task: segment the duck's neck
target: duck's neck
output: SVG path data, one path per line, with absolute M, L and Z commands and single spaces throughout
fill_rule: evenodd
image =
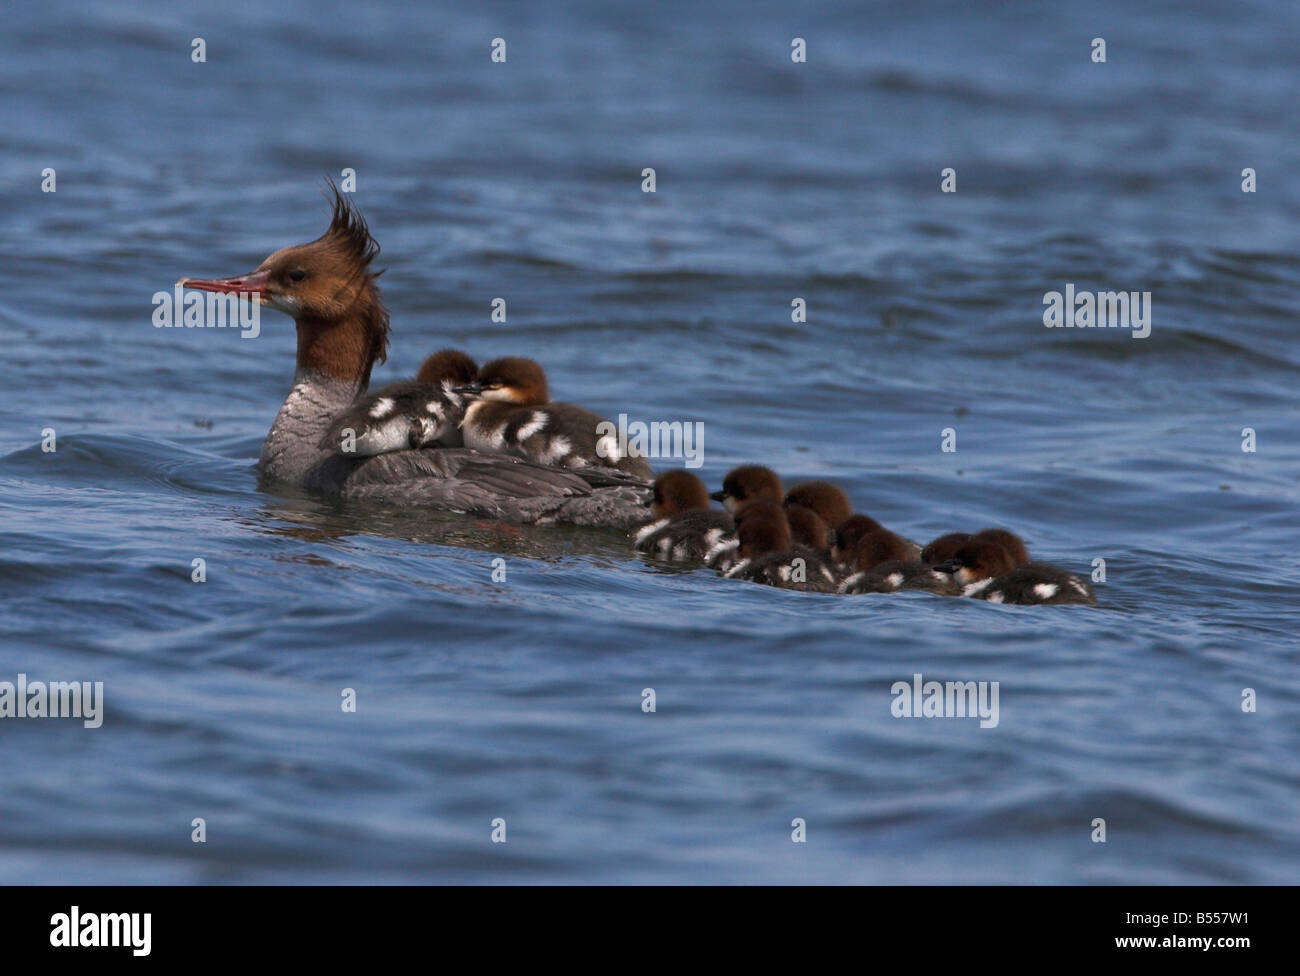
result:
M 335 456 L 334 450 L 317 447 L 331 420 L 367 389 L 375 356 L 374 337 L 362 316 L 327 322 L 304 317 L 297 321 L 297 366 L 291 388 L 263 444 L 260 466 L 264 476 L 275 481 L 318 490 L 328 490 L 332 485 L 319 483 L 335 476 L 336 465 L 325 463 Z
M 352 383 L 362 390 L 368 386 L 371 370 L 378 353 L 375 347 L 376 338 L 366 310 L 358 309 L 357 313 L 338 320 L 326 320 L 305 316 L 297 319 L 297 372 L 315 374 L 346 383 Z

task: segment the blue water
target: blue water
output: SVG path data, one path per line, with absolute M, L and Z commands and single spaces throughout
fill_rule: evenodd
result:
M 1300 868 L 1299 441 L 1300 146 L 1295 109 L 1300 9 L 1290 3 L 556 4 L 369 5 L 47 4 L 6 7 L 0 41 L 0 340 L 0 678 L 104 681 L 105 723 L 0 719 L 0 882 L 799 882 L 1288 883 Z M 916 538 L 999 523 L 1021 532 L 1036 556 L 1082 573 L 1106 560 L 1099 609 L 1006 607 L 918 594 L 856 598 L 785 593 L 634 558 L 620 532 L 499 526 L 464 517 L 358 509 L 259 491 L 253 463 L 294 368 L 292 323 L 268 311 L 256 341 L 228 331 L 153 329 L 151 297 L 183 275 L 232 275 L 325 227 L 321 180 L 347 167 L 383 252 L 394 343 L 377 382 L 408 376 L 434 347 L 540 358 L 557 395 L 611 415 L 703 421 L 706 481 L 745 461 L 843 484 L 861 510 Z M 1042 295 L 1065 287 L 1152 292 L 1152 335 L 1044 329 Z M 920 672 L 928 679 L 999 681 L 1001 723 L 891 718 L 890 685 Z M 938 191 L 943 168 L 957 170 L 957 193 Z M 794 36 L 807 39 L 808 63 L 790 61 Z M 506 63 L 489 61 L 491 38 L 507 40 Z M 1106 64 L 1089 60 L 1094 36 L 1108 41 Z M 656 168 L 657 193 L 641 193 L 642 168 Z M 808 323 L 790 321 L 794 297 L 807 299 Z M 1257 169 L 1258 193 L 1241 192 L 1243 168 Z M 496 296 L 508 299 L 507 323 L 489 319 Z M 192 38 L 206 39 L 207 63 L 190 61 Z M 342 688 L 357 691 L 357 713 L 341 712 Z M 957 452 L 939 450 L 944 427 L 957 430 Z

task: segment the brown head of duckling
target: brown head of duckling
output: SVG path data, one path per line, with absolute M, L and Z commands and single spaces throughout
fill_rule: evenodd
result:
M 790 505 L 787 500 L 785 511 L 793 542 L 820 552 L 826 550 L 828 543 L 828 526 L 814 510 L 798 505 Z
M 960 547 L 969 542 L 972 537 L 970 533 L 954 532 L 939 536 L 921 549 L 920 560 L 927 565 L 933 565 L 946 562 L 952 558 Z
M 461 350 L 453 349 L 442 349 L 429 356 L 420 367 L 415 379 L 420 383 L 428 385 L 441 385 L 446 383 L 454 387 L 472 384 L 478 377 L 478 367 L 474 360 Z
M 764 500 L 779 503 L 783 500 L 784 494 L 780 478 L 772 469 L 757 465 L 746 465 L 735 468 L 725 476 L 722 490 L 709 495 L 713 500 L 720 501 L 728 511 L 734 514 L 746 505 L 756 500 Z
M 521 357 L 503 357 L 489 362 L 480 369 L 476 381 L 459 388 L 455 391 L 471 394 L 482 400 L 508 403 L 519 406 L 540 406 L 550 402 L 548 384 L 544 370 L 536 361 Z
M 862 536 L 857 542 L 854 552 L 854 566 L 859 571 L 868 572 L 885 562 L 908 560 L 912 551 L 903 539 L 887 529 L 881 529 Z
M 784 503 L 786 507 L 799 506 L 814 511 L 827 526 L 837 526 L 853 515 L 851 503 L 845 493 L 836 485 L 823 481 L 814 481 L 801 484 L 795 487 L 785 496 Z
M 835 536 L 831 551 L 832 560 L 841 563 L 848 563 L 854 560 L 859 541 L 869 533 L 886 531 L 880 523 L 868 516 L 855 513 L 835 526 Z
M 1014 570 L 1017 565 L 1013 556 L 1001 545 L 995 542 L 972 540 L 959 548 L 950 560 L 932 567 L 935 571 L 952 574 L 961 584 L 966 585 L 986 579 L 1001 576 Z
M 979 531 L 972 537 L 972 541 L 991 542 L 1002 546 L 1015 562 L 1017 566 L 1027 564 L 1030 560 L 1026 547 L 1021 538 L 1008 530 L 997 528 L 987 528 Z
M 659 475 L 654 482 L 652 488 L 651 513 L 655 519 L 666 518 L 686 511 L 709 508 L 709 498 L 706 486 L 698 477 L 686 471 L 680 470 L 672 470 Z
M 759 514 L 752 514 L 738 525 L 739 555 L 741 559 L 755 559 L 773 553 L 787 553 L 791 546 L 791 535 L 789 525 L 784 515 L 777 516 L 767 512 Z

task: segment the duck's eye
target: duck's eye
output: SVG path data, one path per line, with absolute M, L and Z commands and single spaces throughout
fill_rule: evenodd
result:
M 296 269 L 289 273 L 290 280 L 297 282 L 304 280 L 306 276 L 305 270 L 301 269 Z

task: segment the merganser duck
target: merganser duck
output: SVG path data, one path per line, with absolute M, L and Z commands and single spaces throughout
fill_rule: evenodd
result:
M 475 382 L 454 388 L 456 393 L 470 397 L 461 426 L 466 445 L 481 451 L 510 453 L 538 463 L 576 469 L 595 467 L 613 468 L 648 482 L 654 474 L 645 459 L 621 453 L 616 435 L 601 435 L 597 428 L 610 422 L 578 406 L 551 401 L 545 372 L 536 361 L 520 357 L 504 357 L 483 365 Z
M 460 425 L 464 415 L 465 398 L 453 389 L 475 381 L 478 371 L 476 363 L 465 353 L 453 348 L 433 353 L 422 365 L 414 381 L 399 381 L 361 397 L 335 418 L 319 445 L 323 448 L 332 447 L 341 453 L 368 455 L 427 446 L 463 447 Z
M 791 489 L 784 499 L 784 505 L 788 509 L 792 506 L 799 506 L 812 511 L 829 527 L 839 525 L 851 517 L 853 513 L 852 505 L 846 494 L 836 485 L 823 481 L 814 481 L 800 484 Z
M 787 497 L 779 476 L 770 468 L 758 465 L 744 465 L 733 469 L 725 476 L 722 489 L 711 494 L 710 498 L 720 502 L 736 517 L 737 533 L 721 538 L 706 555 L 705 564 L 725 573 L 740 561 L 738 532 L 742 516 L 776 518 L 797 509 L 793 523 L 787 518 L 787 527 L 793 531 L 797 550 L 795 555 L 804 560 L 808 571 L 819 579 L 824 575 L 835 577 L 829 564 L 828 524 L 818 508 L 833 518 L 852 507 L 840 489 L 823 481 L 799 486 Z M 814 522 L 823 523 L 819 529 Z
M 933 540 L 921 549 L 920 560 L 929 566 L 944 563 L 951 559 L 959 549 L 970 541 L 971 533 L 954 532 L 945 534 Z
M 807 579 L 813 576 L 835 583 L 839 580 L 829 556 L 829 527 L 815 511 L 798 505 L 786 505 L 784 508 L 792 539 L 790 555 L 804 560 L 804 574 Z
M 927 591 L 944 595 L 960 595 L 962 591 L 953 581 L 951 576 L 937 572 L 916 558 L 915 545 L 888 530 L 882 529 L 860 536 L 854 551 L 854 572 L 841 582 L 838 592 L 852 594 L 875 593 L 891 593 L 902 589 Z
M 990 542 L 1002 546 L 1011 557 L 1016 566 L 1022 566 L 1031 562 L 1026 546 L 1021 538 L 1008 530 L 997 528 L 986 528 L 979 531 L 972 536 L 970 542 Z
M 222 279 L 180 279 L 179 285 L 205 291 L 254 294 L 261 304 L 293 316 L 297 331 L 297 365 L 292 387 L 263 444 L 259 466 L 264 482 L 354 499 L 405 506 L 425 506 L 521 522 L 556 522 L 628 528 L 644 518 L 648 486 L 610 469 L 567 470 L 533 464 L 518 458 L 461 448 L 420 448 L 360 457 L 340 454 L 319 444 L 335 418 L 367 390 L 373 365 L 386 359 L 390 320 L 370 265 L 380 251 L 363 218 L 329 180 L 333 198 L 330 228 L 317 240 L 274 252 L 251 273 Z
M 722 490 L 712 493 L 710 498 L 721 503 L 733 515 L 743 506 L 756 500 L 763 500 L 780 504 L 785 497 L 780 478 L 772 469 L 757 465 L 745 465 L 733 469 L 724 478 Z
M 703 561 L 710 550 L 725 537 L 734 534 L 734 520 L 728 512 L 710 508 L 707 488 L 699 478 L 687 471 L 673 470 L 660 475 L 652 485 L 651 521 L 633 532 L 633 546 L 637 551 L 656 553 L 673 561 Z
M 776 518 L 784 498 L 784 491 L 780 478 L 772 469 L 758 465 L 743 465 L 728 471 L 723 481 L 723 488 L 710 494 L 708 498 L 722 503 L 726 510 L 739 520 L 739 513 L 749 505 L 761 505 L 749 514 Z M 734 531 L 716 542 L 706 555 L 705 564 L 724 573 L 739 560 L 738 552 L 739 540 Z
M 974 534 L 958 532 L 950 533 L 938 537 L 923 548 L 920 557 L 922 561 L 929 565 L 936 565 L 949 561 L 961 547 L 971 542 L 990 542 L 1003 546 L 1013 558 L 1017 565 L 1022 565 L 1030 561 L 1029 555 L 1022 539 L 1008 530 L 995 528 L 985 528 Z
M 814 510 L 798 505 L 792 505 L 787 502 L 784 508 L 794 542 L 820 553 L 825 557 L 829 555 L 829 529 L 826 523 Z
M 793 542 L 788 521 L 782 508 L 765 500 L 756 500 L 742 509 L 737 518 L 737 559 L 724 574 L 727 578 L 740 579 L 785 589 L 827 593 L 835 591 L 835 577 L 816 552 Z
M 994 542 L 973 540 L 960 548 L 950 561 L 933 567 L 935 571 L 952 574 L 955 580 L 963 586 L 963 595 L 996 603 L 1019 604 L 1075 604 L 1096 605 L 1096 596 L 1091 586 L 1080 578 L 1056 567 L 1040 563 L 1017 564 L 1015 558 L 1004 546 Z
M 885 529 L 878 521 L 864 514 L 858 513 L 849 517 L 834 528 L 830 553 L 832 561 L 838 565 L 859 570 L 864 567 L 856 565 L 861 561 L 859 551 L 863 539 L 873 537 L 878 541 L 887 537 L 892 545 L 902 546 L 894 550 L 898 555 L 876 557 L 877 562 L 893 559 L 916 560 L 920 554 L 920 546 L 914 541 Z
M 886 531 L 881 524 L 869 516 L 855 513 L 835 526 L 831 547 L 831 557 L 834 562 L 844 565 L 852 565 L 856 560 L 859 541 L 871 533 Z
M 741 560 L 739 553 L 739 530 L 746 520 L 771 520 L 783 523 L 788 531 L 789 525 L 785 510 L 778 501 L 751 496 L 747 502 L 739 506 L 734 516 L 735 531 L 723 536 L 710 548 L 705 557 L 705 565 L 725 574 Z M 715 493 L 709 497 L 715 497 L 719 493 Z

